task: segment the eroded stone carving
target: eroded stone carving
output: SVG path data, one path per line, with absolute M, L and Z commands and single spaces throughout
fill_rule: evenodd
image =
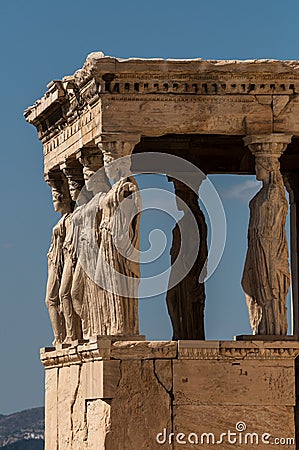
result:
M 198 195 L 191 189 L 178 180 L 172 180 L 174 184 L 178 209 L 184 211 L 184 215 L 173 230 L 173 241 L 171 251 L 171 261 L 172 271 L 170 277 L 170 282 L 177 277 L 177 272 L 186 273 L 187 260 L 190 256 L 190 251 L 194 246 L 198 237 L 199 239 L 199 247 L 197 256 L 194 265 L 185 277 L 167 292 L 167 305 L 173 328 L 173 340 L 186 339 L 205 339 L 204 324 L 204 316 L 205 294 L 204 279 L 206 275 L 206 269 L 208 253 L 207 244 L 207 228 L 204 215 L 201 210 L 198 203 Z M 174 271 L 173 266 L 178 257 L 182 241 L 181 232 L 186 246 L 184 253 L 180 258 L 181 265 L 185 263 L 185 267 L 180 267 Z M 199 236 L 194 236 L 190 230 L 190 214 L 195 218 L 199 234 Z M 198 188 L 201 181 L 203 180 L 198 180 Z
M 81 320 L 74 310 L 71 293 L 71 289 L 73 281 L 73 277 L 77 261 L 76 251 L 73 244 L 73 213 L 67 216 L 65 222 L 66 233 L 63 245 L 63 268 L 59 295 L 65 321 L 66 333 L 66 337 L 63 343 L 70 343 L 74 340 L 82 338 L 82 333 Z M 63 164 L 63 172 L 67 178 L 70 196 L 73 202 L 76 202 L 84 184 L 83 177 L 81 171 L 76 168 Z
M 47 180 L 52 189 L 52 194 L 54 209 L 62 214 L 61 218 L 54 227 L 52 233 L 52 238 L 50 248 L 48 254 L 48 277 L 46 291 L 46 303 L 49 313 L 54 335 L 54 340 L 53 345 L 63 342 L 66 336 L 66 330 L 63 309 L 60 299 L 60 290 L 64 264 L 64 251 L 63 247 L 70 223 L 68 219 L 72 210 L 72 201 L 69 195 L 66 179 L 61 176 L 54 178 L 49 175 Z
M 115 155 L 103 148 L 105 170 L 108 178 L 114 182 L 112 187 L 102 200 L 97 225 L 97 239 L 99 250 L 96 272 L 96 282 L 103 287 L 104 301 L 109 313 L 109 325 L 108 334 L 133 336 L 139 334 L 138 319 L 138 287 L 140 275 L 139 266 L 139 223 L 140 219 L 139 212 L 141 210 L 139 193 L 137 183 L 133 177 L 127 176 L 130 172 L 130 160 L 122 160 L 119 165 L 115 159 Z
M 49 254 L 49 274 L 46 300 L 55 336 L 54 345 L 61 343 L 69 344 L 75 340 L 100 335 L 110 335 L 135 336 L 139 335 L 138 322 L 139 247 L 139 225 L 140 199 L 138 187 L 134 178 L 130 176 L 130 159 L 122 160 L 120 164 L 115 161 L 121 154 L 118 147 L 112 151 L 104 151 L 105 169 L 99 170 L 103 165 L 102 150 L 95 147 L 82 150 L 78 156 L 83 169 L 85 187 L 81 190 L 83 182 L 82 173 L 78 168 L 66 163 L 61 165 L 65 178 L 60 171 L 56 171 L 52 181 L 55 211 L 63 212 L 63 216 L 53 231 L 52 245 Z M 120 148 L 127 153 L 127 143 L 120 143 Z M 76 200 L 77 208 L 72 213 L 72 207 Z M 108 176 L 114 184 L 112 188 Z M 130 150 L 133 143 L 128 143 Z M 90 200 L 88 193 L 93 196 Z
M 78 207 L 73 214 L 73 223 L 74 227 L 73 244 L 76 249 L 78 260 L 74 274 L 71 292 L 74 306 L 76 312 L 82 320 L 83 336 L 85 338 L 95 335 L 107 334 L 108 325 L 110 318 L 106 306 L 103 290 L 94 280 L 98 254 L 98 249 L 96 237 L 98 216 L 101 202 L 110 188 L 108 180 L 97 173 L 98 169 L 102 166 L 102 156 L 98 153 L 81 156 L 80 161 L 83 165 L 83 170 L 86 188 L 88 191 L 92 192 L 93 197 L 89 202 Z
M 255 157 L 256 178 L 264 183 L 261 189 L 250 202 L 250 218 L 248 234 L 248 247 L 242 281 L 242 286 L 245 292 L 252 330 L 254 334 L 286 335 L 287 331 L 286 304 L 286 297 L 290 283 L 287 240 L 285 229 L 286 217 L 288 208 L 282 176 L 280 170 L 279 158 L 285 149 L 287 144 L 290 140 L 290 136 L 283 136 L 279 138 L 272 136 L 253 137 L 245 140 Z

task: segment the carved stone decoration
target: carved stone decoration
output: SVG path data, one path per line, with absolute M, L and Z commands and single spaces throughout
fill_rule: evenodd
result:
M 54 207 L 64 215 L 54 228 L 49 256 L 49 274 L 46 300 L 55 336 L 54 344 L 72 340 L 71 344 L 44 348 L 40 355 L 46 370 L 45 450 L 58 450 L 131 450 L 169 448 L 178 449 L 180 445 L 222 443 L 219 448 L 230 448 L 227 430 L 239 431 L 237 447 L 249 439 L 254 449 L 259 442 L 271 443 L 276 435 L 290 448 L 298 447 L 299 411 L 298 389 L 299 347 L 298 336 L 286 336 L 286 294 L 290 283 L 285 228 L 286 202 L 278 160 L 292 134 L 295 138 L 281 159 L 282 172 L 290 172 L 291 241 L 293 285 L 297 290 L 294 297 L 295 334 L 299 329 L 298 289 L 299 270 L 298 220 L 299 190 L 297 176 L 299 172 L 299 61 L 250 60 L 240 61 L 171 60 L 134 58 L 124 59 L 93 53 L 87 59 L 83 68 L 72 75 L 50 83 L 44 96 L 25 112 L 26 120 L 34 126 L 43 145 L 44 171 L 51 173 Z M 204 286 L 205 225 L 197 204 L 197 196 L 177 184 L 176 192 L 186 203 L 196 223 L 201 239 L 187 225 L 187 212 L 174 231 L 172 257 L 181 269 L 189 262 L 190 273 L 168 295 L 167 301 L 178 340 L 169 342 L 145 341 L 138 334 L 137 288 L 139 280 L 139 215 L 138 188 L 127 167 L 121 164 L 115 166 L 112 162 L 130 154 L 139 140 L 134 153 L 159 152 L 181 157 L 210 174 L 253 174 L 255 161 L 257 177 L 263 181 L 263 188 L 251 202 L 248 248 L 242 283 L 246 294 L 254 336 L 236 336 L 237 341 L 205 341 L 203 324 Z M 63 162 L 73 162 L 79 151 L 87 188 L 94 194 L 92 199 L 80 197 L 73 215 L 61 171 Z M 105 154 L 105 167 L 114 187 L 105 182 L 101 187 L 94 174 L 104 164 L 101 156 Z M 81 334 L 71 324 L 76 313 L 79 317 L 84 340 L 73 339 Z M 187 244 L 186 259 L 177 257 L 178 247 Z M 216 216 L 210 216 L 211 225 L 216 226 Z M 71 256 L 74 248 L 78 250 L 78 258 Z M 196 260 L 190 257 L 192 243 Z M 212 237 L 210 260 L 214 257 Z M 245 141 L 249 148 L 244 147 L 242 137 L 248 135 Z M 167 166 L 161 173 L 172 174 Z M 147 278 L 152 285 L 157 279 Z
M 115 183 L 101 202 L 97 233 L 98 237 L 99 255 L 96 271 L 96 279 L 99 285 L 103 286 L 105 302 L 109 310 L 109 327 L 108 334 L 134 336 L 139 335 L 138 316 L 138 287 L 140 275 L 138 254 L 139 248 L 140 197 L 138 187 L 134 177 L 128 176 L 129 170 L 129 158 L 119 164 L 115 161 L 117 154 L 107 150 L 108 145 L 103 149 L 104 159 L 104 165 L 107 177 Z
M 255 157 L 256 178 L 264 183 L 262 188 L 250 202 L 250 218 L 248 234 L 248 248 L 242 280 L 242 286 L 245 292 L 246 300 L 249 312 L 251 326 L 254 334 L 277 335 L 287 335 L 286 298 L 290 283 L 290 277 L 288 259 L 288 248 L 285 227 L 288 208 L 282 176 L 280 172 L 279 158 L 290 141 L 290 136 L 280 135 L 271 135 L 269 136 L 250 136 L 244 139 Z
M 97 172 L 102 166 L 102 157 L 98 150 L 97 153 L 83 152 L 80 156 L 79 160 L 83 166 L 83 171 L 86 189 L 92 193 L 93 197 L 89 202 L 78 207 L 73 214 L 73 245 L 76 250 L 78 261 L 75 269 L 71 291 L 71 295 L 74 308 L 76 312 L 82 320 L 83 337 L 88 338 L 95 335 L 102 335 L 107 334 L 107 323 L 109 320 L 109 316 L 105 306 L 103 289 L 94 282 L 98 252 L 98 248 L 96 240 L 96 223 L 101 202 L 105 195 L 111 187 L 107 179 L 100 176 Z
M 46 305 L 48 309 L 54 335 L 53 345 L 62 343 L 66 337 L 66 329 L 62 303 L 61 305 L 60 291 L 64 265 L 64 245 L 67 232 L 68 222 L 72 208 L 72 201 L 69 194 L 66 180 L 59 171 L 47 175 L 46 180 L 52 189 L 52 193 L 53 203 L 55 211 L 61 213 L 62 217 L 54 227 L 52 233 L 52 238 L 50 248 L 48 252 L 48 277 L 46 291 Z
M 200 242 L 198 254 L 195 263 L 185 278 L 168 291 L 166 301 L 173 328 L 173 340 L 190 339 L 205 339 L 204 324 L 205 288 L 204 281 L 206 270 L 208 253 L 207 244 L 207 227 L 204 215 L 199 206 L 198 201 L 198 195 L 191 189 L 178 180 L 172 180 L 174 183 L 178 209 L 183 210 L 185 215 L 182 218 L 176 225 L 173 230 L 173 241 L 171 249 L 171 267 L 173 265 L 178 256 L 180 250 L 182 238 L 187 246 L 180 260 L 183 265 L 188 258 L 188 248 L 191 249 L 194 245 L 194 237 L 189 229 L 189 222 L 188 218 L 190 214 L 195 218 L 199 233 Z M 170 285 L 174 275 L 172 270 L 170 277 Z M 185 273 L 185 268 L 181 267 L 182 273 Z
M 75 268 L 77 263 L 77 258 L 75 249 L 73 245 L 73 213 L 68 215 L 65 221 L 65 226 L 66 232 L 63 247 L 63 255 L 64 263 L 59 294 L 65 322 L 66 332 L 66 337 L 63 343 L 70 343 L 75 340 L 82 338 L 82 331 L 81 320 L 74 310 L 71 294 L 71 290 Z M 76 202 L 84 185 L 82 170 L 73 161 L 64 163 L 60 167 L 67 179 L 68 183 L 69 191 L 72 201 Z

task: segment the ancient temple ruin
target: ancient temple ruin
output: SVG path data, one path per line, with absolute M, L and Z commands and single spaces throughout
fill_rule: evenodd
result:
M 42 349 L 41 358 L 46 370 L 46 450 L 85 449 L 134 450 L 163 448 L 178 449 L 185 439 L 187 448 L 196 443 L 196 433 L 202 448 L 209 448 L 208 438 L 218 443 L 220 434 L 235 429 L 240 445 L 246 429 L 262 449 L 276 438 L 290 438 L 289 447 L 295 449 L 298 339 L 299 333 L 298 239 L 299 107 L 299 62 L 263 60 L 249 61 L 207 61 L 201 60 L 119 59 L 92 52 L 83 67 L 72 75 L 51 82 L 45 95 L 25 112 L 26 120 L 37 128 L 39 139 L 43 142 L 45 179 L 51 188 L 54 207 L 61 217 L 54 228 L 48 258 L 49 266 L 46 301 L 54 333 L 53 346 Z M 142 207 L 134 174 L 143 169 L 134 166 L 133 155 L 145 155 L 150 152 L 167 154 L 182 158 L 205 174 L 255 174 L 264 186 L 251 202 L 247 253 L 242 282 L 254 336 L 242 336 L 236 341 L 204 341 L 205 267 L 208 256 L 206 220 L 198 205 L 198 190 L 203 178 L 189 173 L 190 184 L 182 182 L 183 167 L 177 168 L 178 176 L 168 176 L 174 185 L 179 207 L 184 213 L 180 230 L 174 228 L 171 255 L 173 265 L 179 252 L 183 229 L 189 231 L 188 213 L 192 216 L 198 234 L 189 233 L 186 260 L 195 242 L 201 242 L 184 278 L 171 286 L 175 271 L 171 272 L 167 303 L 174 330 L 172 341 L 147 341 L 139 335 L 138 304 L 140 217 Z M 294 336 L 287 336 L 286 296 L 290 286 L 292 290 Z M 288 255 L 285 225 L 288 206 L 284 187 L 289 191 L 291 222 L 291 255 Z M 223 440 L 221 448 L 230 448 L 231 442 Z M 146 172 L 155 171 L 148 159 Z M 169 173 L 161 165 L 161 173 Z

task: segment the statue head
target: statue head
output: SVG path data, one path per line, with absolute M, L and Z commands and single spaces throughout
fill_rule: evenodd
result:
M 90 181 L 93 176 L 96 172 L 88 166 L 84 166 L 83 169 L 83 174 L 86 188 L 88 191 L 92 191 L 92 184 Z
M 95 153 L 91 153 L 87 151 L 82 154 L 79 158 L 80 163 L 83 165 L 83 174 L 85 185 L 87 190 L 93 192 L 93 183 L 89 181 L 93 176 L 103 165 L 103 161 L 102 154 L 97 152 Z
M 57 212 L 61 212 L 64 207 L 64 197 L 62 193 L 57 189 L 54 187 L 52 187 L 52 198 L 54 209 Z
M 279 161 L 277 157 L 274 157 L 256 156 L 255 165 L 256 176 L 257 180 L 262 181 L 267 181 L 270 179 L 271 173 L 274 173 L 280 170 L 280 165 Z
M 104 165 L 106 174 L 109 180 L 110 179 L 111 179 L 115 182 L 119 181 L 122 177 L 127 177 L 131 175 L 131 158 L 129 157 L 115 158 L 109 153 L 104 153 Z
M 58 181 L 50 183 L 49 183 L 52 189 L 52 197 L 54 209 L 57 212 L 64 214 L 72 211 L 72 200 L 69 193 L 66 181 L 56 182 Z
M 77 201 L 79 195 L 84 185 L 84 181 L 82 171 L 83 170 L 76 167 L 67 166 L 63 168 L 63 172 L 67 179 L 69 192 L 72 201 Z
M 94 172 L 90 171 L 86 171 L 84 174 L 85 182 L 86 189 L 94 194 L 96 194 L 100 192 L 107 192 L 110 190 L 111 186 L 108 179 L 107 180 L 106 174 L 103 168 L 94 173 Z
M 84 184 L 83 182 L 81 183 L 78 182 L 73 179 L 69 178 L 68 179 L 68 183 L 70 196 L 72 200 L 73 201 L 77 201 L 78 198 L 82 188 Z
M 55 169 L 45 174 L 45 179 L 48 184 L 52 190 L 52 198 L 54 210 L 63 214 L 73 211 L 73 203 L 69 191 L 68 184 L 67 180 L 62 171 Z

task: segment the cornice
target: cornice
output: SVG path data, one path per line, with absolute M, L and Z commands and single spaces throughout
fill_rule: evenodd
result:
M 151 102 L 160 101 L 195 102 L 199 99 L 208 101 L 221 102 L 230 101 L 230 96 L 237 95 L 240 103 L 254 101 L 255 97 L 267 95 L 283 95 L 293 99 L 299 92 L 299 61 L 255 60 L 242 61 L 232 60 L 227 61 L 195 59 L 186 60 L 129 58 L 123 59 L 105 56 L 102 52 L 89 54 L 83 67 L 70 76 L 66 76 L 61 80 L 55 80 L 48 84 L 48 90 L 43 97 L 30 107 L 24 113 L 26 120 L 38 129 L 40 139 L 44 142 L 70 125 L 87 110 L 100 99 L 106 102 L 123 101 L 146 101 Z
M 41 349 L 40 357 L 45 368 L 50 368 L 68 366 L 75 364 L 80 364 L 97 360 L 137 360 L 154 359 L 189 360 L 220 360 L 225 362 L 243 360 L 294 360 L 299 354 L 299 342 L 295 341 L 277 341 L 273 342 L 265 341 L 248 341 L 244 342 L 226 341 L 120 341 L 112 342 L 106 339 L 103 339 L 96 342 L 76 345 L 61 349 L 49 348 Z

